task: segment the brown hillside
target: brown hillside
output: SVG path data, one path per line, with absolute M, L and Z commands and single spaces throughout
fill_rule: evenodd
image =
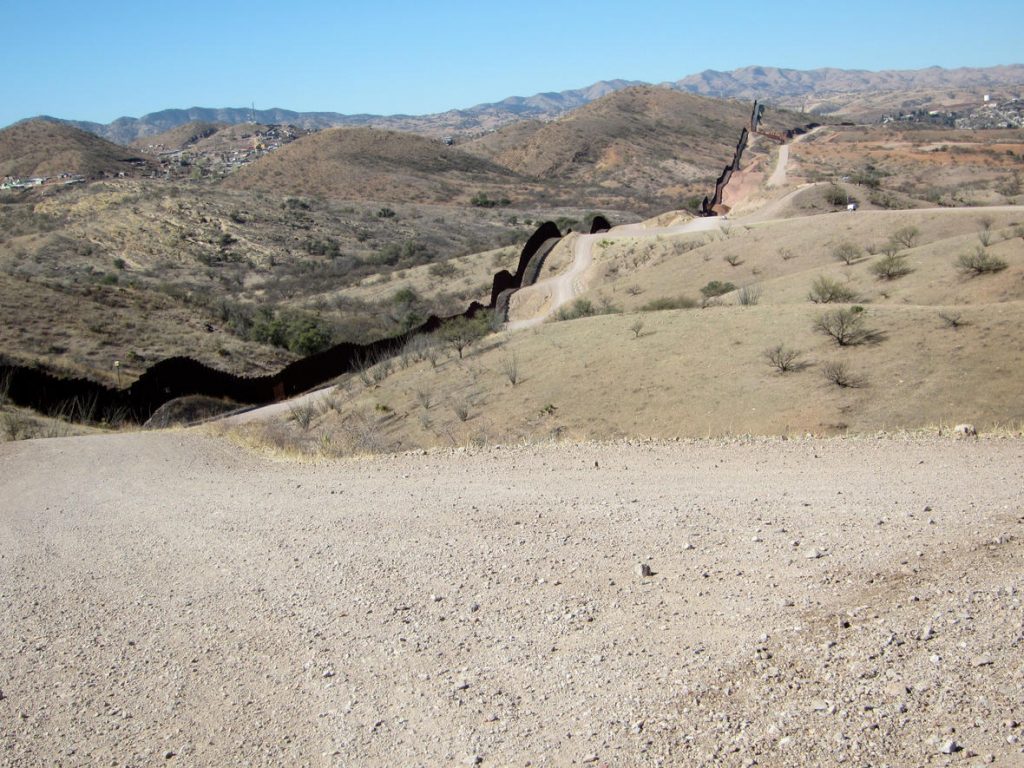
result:
M 660 195 L 688 184 L 713 180 L 731 157 L 741 131 L 749 122 L 751 105 L 745 102 L 717 100 L 655 87 L 643 86 L 619 91 L 585 106 L 554 122 L 513 125 L 465 146 L 469 150 L 525 175 L 573 179 L 577 182 L 627 186 L 649 195 Z M 803 118 L 794 115 L 794 126 Z
M 225 180 L 225 187 L 347 199 L 377 200 L 397 202 L 448 202 L 472 195 L 475 191 L 507 186 L 516 181 L 514 173 L 487 160 L 421 136 L 364 128 L 336 128 L 307 136 L 248 166 Z
M 111 174 L 137 172 L 139 163 L 145 164 L 129 149 L 114 144 L 77 128 L 49 120 L 34 119 L 21 122 L 0 131 L 0 177 L 55 176 L 64 173 L 76 173 L 91 178 Z
M 144 137 L 133 142 L 131 146 L 141 149 L 155 147 L 170 150 L 180 149 L 193 145 L 227 127 L 226 124 L 201 121 L 193 121 L 153 136 Z

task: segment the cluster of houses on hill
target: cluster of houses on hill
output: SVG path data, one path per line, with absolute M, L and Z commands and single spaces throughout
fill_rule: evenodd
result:
M 37 187 L 61 185 L 70 185 L 84 183 L 85 178 L 82 174 L 64 173 L 54 177 L 44 177 L 40 176 L 24 178 L 10 176 L 4 177 L 0 183 L 0 190 L 28 189 Z
M 966 116 L 957 118 L 955 124 L 957 128 L 976 129 L 1007 128 L 1019 128 L 1024 127 L 1024 100 L 1014 98 L 1001 102 L 988 99 L 981 107 Z
M 899 123 L 911 123 L 972 130 L 1019 128 L 1024 127 L 1024 100 L 1013 98 L 1000 102 L 986 94 L 981 105 L 971 109 L 954 111 L 930 110 L 919 109 L 892 115 L 887 115 L 882 118 L 882 124 Z
M 159 144 L 147 146 L 147 152 L 155 154 L 165 177 L 225 175 L 311 132 L 291 125 L 271 125 L 267 126 L 231 126 L 183 147 L 169 149 Z

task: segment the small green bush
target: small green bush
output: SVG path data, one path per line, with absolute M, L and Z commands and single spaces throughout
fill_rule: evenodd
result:
M 457 317 L 446 322 L 438 332 L 443 343 L 458 352 L 459 358 L 463 358 L 464 350 L 484 337 L 489 333 L 489 320 L 485 313 L 481 313 L 473 318 Z
M 846 189 L 833 182 L 825 192 L 825 199 L 828 204 L 835 206 L 844 206 L 848 204 L 857 202 L 856 198 L 848 193 Z
M 709 282 L 699 290 L 706 300 L 708 299 L 720 296 L 736 290 L 736 286 L 733 283 L 714 280 Z
M 697 302 L 691 298 L 684 296 L 678 296 L 676 297 L 665 297 L 656 299 L 649 301 L 640 307 L 640 311 L 659 311 L 681 309 L 691 309 L 697 306 Z
M 914 226 L 909 225 L 901 228 L 894 232 L 891 238 L 894 242 L 906 248 L 913 248 L 915 245 L 920 235 L 920 230 Z
M 976 276 L 998 272 L 1007 268 L 1007 262 L 989 253 L 985 248 L 978 246 L 973 253 L 963 254 L 958 257 L 956 264 L 957 270 L 968 276 Z
M 856 293 L 850 288 L 842 284 L 837 280 L 820 275 L 812 284 L 808 299 L 814 303 L 848 303 L 856 300 Z
M 906 260 L 906 256 L 900 254 L 892 253 L 884 256 L 869 267 L 869 271 L 880 279 L 889 280 L 894 280 L 909 274 L 913 271 Z
M 832 254 L 834 258 L 848 265 L 853 263 L 859 259 L 862 255 L 862 251 L 857 245 L 848 242 L 844 242 L 833 248 Z
M 559 321 L 564 321 L 604 314 L 618 314 L 622 309 L 611 304 L 607 299 L 603 299 L 599 306 L 595 306 L 591 300 L 586 298 L 578 298 L 570 306 L 564 306 L 557 311 L 554 317 Z

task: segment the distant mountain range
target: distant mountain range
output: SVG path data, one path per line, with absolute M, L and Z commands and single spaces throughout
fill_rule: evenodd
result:
M 681 91 L 721 98 L 761 99 L 780 106 L 822 114 L 844 114 L 859 118 L 879 116 L 888 110 L 967 98 L 982 90 L 1012 89 L 1017 96 L 1024 87 L 1024 65 L 1018 64 L 985 68 L 977 68 L 870 71 L 827 68 L 804 70 L 751 66 L 727 72 L 708 70 L 660 86 Z M 551 120 L 615 91 L 647 82 L 624 80 L 608 80 L 580 89 L 508 98 L 495 102 L 429 115 L 348 115 L 332 112 L 297 112 L 283 109 L 213 108 L 169 109 L 135 118 L 126 116 L 107 124 L 78 121 L 64 121 L 114 142 L 127 145 L 193 121 L 235 124 L 253 121 L 264 124 L 291 124 L 311 131 L 336 126 L 366 126 L 414 132 L 432 136 L 478 134 L 524 119 Z

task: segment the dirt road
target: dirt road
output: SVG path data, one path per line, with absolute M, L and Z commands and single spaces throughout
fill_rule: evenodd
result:
M 573 244 L 573 261 L 568 269 L 525 288 L 521 292 L 539 294 L 545 297 L 544 302 L 534 302 L 542 307 L 542 311 L 527 317 L 512 317 L 506 326 L 508 330 L 521 330 L 539 325 L 555 314 L 561 307 L 565 306 L 587 290 L 586 273 L 593 261 L 593 245 L 596 240 L 610 240 L 641 237 L 656 237 L 660 235 L 717 230 L 722 227 L 717 217 L 691 219 L 681 224 L 665 227 L 649 227 L 641 223 L 617 226 L 606 232 L 593 235 L 579 235 Z M 528 300 L 519 306 L 534 306 Z
M 1018 440 L 867 439 L 542 446 L 306 463 L 272 462 L 195 432 L 166 432 L 0 444 L 0 764 L 14 766 L 151 765 L 694 765 L 1022 765 L 1024 690 L 1024 445 Z
M 789 144 L 784 144 L 779 147 L 779 151 L 775 169 L 767 182 L 767 187 L 780 187 L 786 184 L 787 178 L 786 174 L 789 156 Z

